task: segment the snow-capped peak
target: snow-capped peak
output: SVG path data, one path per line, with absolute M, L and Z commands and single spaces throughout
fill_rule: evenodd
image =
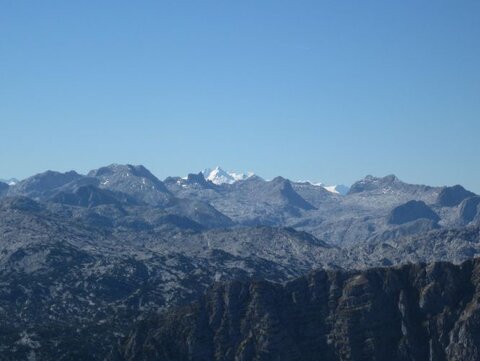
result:
M 213 169 L 208 168 L 202 172 L 206 180 L 208 180 L 215 184 L 222 184 L 226 183 L 231 184 L 237 181 L 243 180 L 248 178 L 254 175 L 252 172 L 244 173 L 228 172 L 223 170 L 221 167 L 218 166 Z

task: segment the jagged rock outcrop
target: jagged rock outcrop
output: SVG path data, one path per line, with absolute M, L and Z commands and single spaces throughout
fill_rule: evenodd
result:
M 212 182 L 208 182 L 205 178 L 203 174 L 201 172 L 197 174 L 188 174 L 187 177 L 186 181 L 194 184 L 196 183 L 202 186 L 203 187 L 210 187 L 214 184 Z
M 458 206 L 461 202 L 467 198 L 475 196 L 475 193 L 469 191 L 460 185 L 456 185 L 451 187 L 444 187 L 440 192 L 437 199 L 437 204 L 441 206 L 448 207 Z
M 480 317 L 480 260 L 471 260 L 457 266 L 447 263 L 408 265 L 401 267 L 371 269 L 363 272 L 317 271 L 282 286 L 265 282 L 231 283 L 214 286 L 201 301 L 191 306 L 167 312 L 140 322 L 130 334 L 117 354 L 112 359 L 134 361 L 148 360 L 177 361 L 189 360 L 196 361 L 258 361 L 269 360 L 296 361 L 323 360 L 327 361 L 378 360 L 402 361 L 409 360 L 473 361 L 480 359 L 480 339 L 477 334 Z
M 414 221 L 421 219 L 427 219 L 437 222 L 441 219 L 435 212 L 422 201 L 418 201 L 412 200 L 402 205 L 395 207 L 391 212 L 388 218 L 388 223 L 390 224 L 399 225 Z

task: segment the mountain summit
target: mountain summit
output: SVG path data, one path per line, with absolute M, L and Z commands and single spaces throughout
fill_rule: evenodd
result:
M 254 175 L 251 171 L 246 174 L 244 173 L 228 172 L 222 169 L 222 168 L 218 166 L 213 169 L 207 168 L 202 172 L 206 180 L 208 180 L 215 184 L 231 184 L 237 181 L 247 179 Z

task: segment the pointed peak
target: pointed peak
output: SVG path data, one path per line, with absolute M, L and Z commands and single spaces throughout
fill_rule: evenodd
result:
M 238 173 L 234 172 L 226 171 L 217 165 L 214 169 L 209 168 L 205 169 L 202 173 L 206 180 L 218 185 L 221 184 L 230 184 L 234 183 L 238 181 L 247 179 L 253 176 L 255 174 L 251 172 L 245 173 Z
M 276 183 L 289 183 L 291 182 L 287 179 L 281 176 L 278 176 L 274 178 L 269 182 Z

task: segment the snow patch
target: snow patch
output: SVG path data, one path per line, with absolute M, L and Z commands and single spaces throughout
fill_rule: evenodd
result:
M 8 184 L 9 186 L 13 186 L 17 184 L 19 182 L 18 180 L 14 178 L 9 178 L 11 179 L 0 179 L 0 183 L 1 182 Z
M 308 183 L 314 186 L 315 186 L 321 187 L 328 191 L 332 193 L 341 195 L 345 195 L 349 192 L 350 188 L 348 186 L 342 185 L 327 185 L 321 182 L 302 181 L 298 181 L 298 183 Z

